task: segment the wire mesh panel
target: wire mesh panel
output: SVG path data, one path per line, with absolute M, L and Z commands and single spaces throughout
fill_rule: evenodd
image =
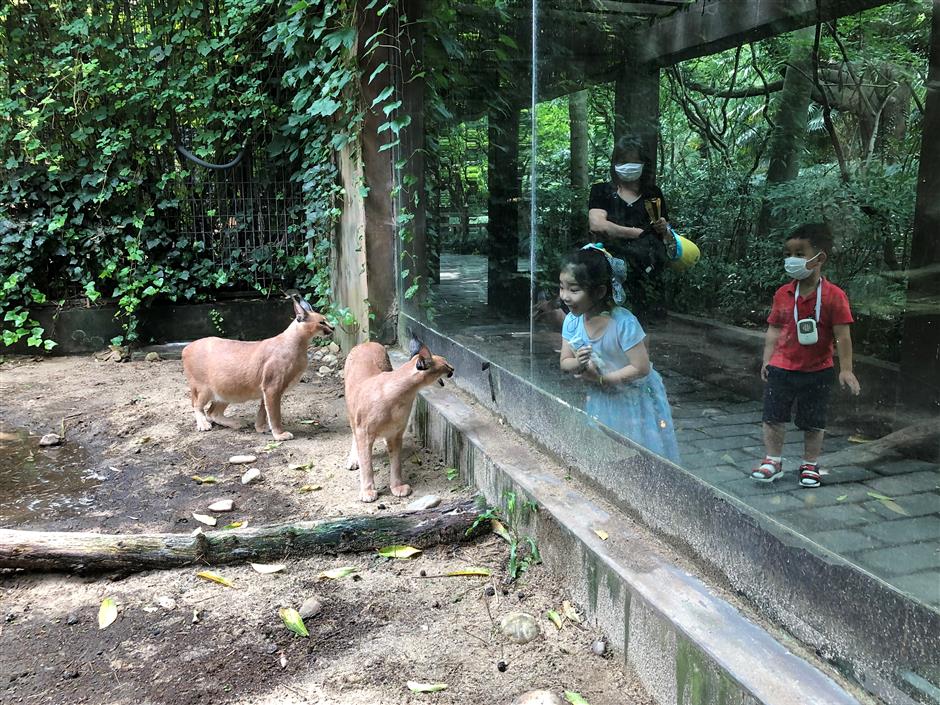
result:
M 289 257 L 304 255 L 305 243 L 299 218 L 300 188 L 289 178 L 292 170 L 283 164 L 271 164 L 262 146 L 247 147 L 240 162 L 228 169 L 209 169 L 187 162 L 186 192 L 181 200 L 178 227 L 180 235 L 186 238 L 226 273 L 229 282 L 251 284 L 264 290 L 283 284 L 283 264 Z

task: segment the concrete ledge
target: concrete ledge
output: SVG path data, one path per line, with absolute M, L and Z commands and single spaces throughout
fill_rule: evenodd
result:
M 585 413 L 525 379 L 412 318 L 401 315 L 401 324 L 412 327 L 435 353 L 444 355 L 457 370 L 454 381 L 483 407 L 502 416 L 510 426 L 539 445 L 620 510 L 681 547 L 682 551 L 725 578 L 734 592 L 744 595 L 761 616 L 782 627 L 866 690 L 893 705 L 940 702 L 908 676 L 933 680 L 940 671 L 940 653 L 934 646 L 940 629 L 940 612 L 918 602 L 849 562 L 688 472 L 592 422 Z
M 793 653 L 701 582 L 665 559 L 627 518 L 593 498 L 589 492 L 564 479 L 564 470 L 542 453 L 528 447 L 486 412 L 473 408 L 447 389 L 425 389 L 417 404 L 414 427 L 422 443 L 445 455 L 447 462 L 459 468 L 464 478 L 481 489 L 489 503 L 509 512 L 507 498 L 513 494 L 515 511 L 508 517 L 517 532 L 535 537 L 545 563 L 608 635 L 611 642 L 659 705 L 847 705 L 861 702 L 819 669 Z M 594 530 L 605 530 L 610 538 L 603 542 Z

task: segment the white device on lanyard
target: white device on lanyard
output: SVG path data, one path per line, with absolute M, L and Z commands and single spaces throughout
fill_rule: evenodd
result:
M 796 323 L 798 342 L 803 345 L 815 345 L 818 341 L 818 322 L 820 319 L 821 303 L 823 280 L 820 279 L 817 289 L 816 305 L 815 312 L 815 319 L 811 318 L 799 319 L 798 314 L 797 303 L 799 296 L 799 281 L 796 284 L 794 303 L 794 319 Z

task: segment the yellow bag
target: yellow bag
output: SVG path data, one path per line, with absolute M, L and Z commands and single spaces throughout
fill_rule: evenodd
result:
M 700 251 L 697 245 L 690 240 L 677 234 L 674 230 L 670 229 L 671 233 L 675 238 L 677 247 L 675 257 L 671 260 L 670 265 L 672 269 L 679 272 L 683 272 L 689 269 L 697 263 L 700 257 Z

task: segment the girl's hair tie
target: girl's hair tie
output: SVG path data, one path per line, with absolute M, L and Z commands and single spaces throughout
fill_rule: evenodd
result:
M 626 278 L 626 268 L 624 260 L 614 257 L 603 245 L 603 243 L 589 243 L 580 248 L 583 250 L 593 249 L 598 251 L 605 256 L 611 268 L 612 276 L 611 280 L 613 297 L 615 303 L 620 304 L 625 300 L 625 294 L 622 283 Z

